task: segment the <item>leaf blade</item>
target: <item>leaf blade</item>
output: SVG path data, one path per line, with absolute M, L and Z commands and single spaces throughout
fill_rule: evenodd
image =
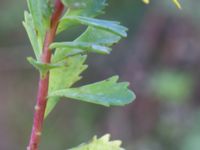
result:
M 106 106 L 110 106 L 113 105 L 118 106 L 122 106 L 131 102 L 135 99 L 135 96 L 133 92 L 128 89 L 127 90 L 128 83 L 123 82 L 121 83 L 116 83 L 119 77 L 115 76 L 105 80 L 95 83 L 87 85 L 77 88 L 73 88 L 58 90 L 54 92 L 50 93 L 49 92 L 49 97 L 53 97 L 55 96 L 71 98 L 77 100 L 98 104 Z
M 78 38 L 73 41 L 75 42 L 88 43 L 92 43 L 97 45 L 102 46 L 108 47 L 106 53 L 103 54 L 108 54 L 111 50 L 109 47 L 118 42 L 121 38 L 120 36 L 115 34 L 108 31 L 93 27 L 88 27 Z M 83 54 L 87 52 L 92 52 L 90 51 L 84 51 L 80 49 L 75 49 L 71 48 L 67 47 L 69 48 L 57 48 L 55 54 L 52 59 L 53 62 L 55 63 L 62 60 L 63 59 L 67 57 L 83 53 Z
M 62 0 L 63 3 L 69 8 L 67 12 L 65 13 L 64 17 L 69 16 L 81 16 L 90 17 L 94 17 L 102 13 L 103 13 L 103 9 L 105 8 L 106 4 L 106 0 Z M 72 26 L 76 25 L 76 23 L 68 22 L 60 22 L 59 26 L 58 27 L 58 33 L 59 33 L 64 30 Z
M 121 147 L 122 142 L 119 140 L 110 141 L 110 134 L 107 134 L 103 136 L 98 139 L 97 136 L 94 136 L 93 138 L 90 142 L 86 143 L 84 143 L 80 145 L 77 147 L 69 149 L 70 150 L 125 150 L 125 149 Z
M 40 74 L 43 76 L 47 75 L 46 74 L 49 70 L 64 66 L 65 66 L 67 62 L 65 61 L 67 60 L 62 61 L 58 63 L 52 64 L 54 63 L 46 64 L 45 64 L 39 61 L 34 59 L 31 57 L 27 57 L 28 62 L 34 66 L 38 71 L 39 69 Z
M 54 48 L 64 48 L 62 49 L 66 48 L 79 49 L 81 50 L 90 52 L 94 52 L 102 54 L 110 54 L 108 53 L 112 50 L 110 48 L 103 46 L 92 43 L 86 42 L 79 42 L 73 41 L 75 42 L 60 42 L 51 44 L 51 46 L 49 46 L 53 49 Z
M 107 46 L 111 46 L 119 41 L 121 38 L 120 36 L 112 33 L 108 31 L 93 27 L 88 27 L 84 33 L 78 37 L 75 41 L 87 42 L 91 42 L 101 45 Z
M 37 59 L 38 60 L 39 60 L 42 50 L 39 45 L 37 38 L 37 34 L 35 30 L 35 27 L 34 27 L 32 15 L 30 14 L 26 11 L 24 12 L 25 20 L 23 22 L 23 26 L 24 26 L 27 33 L 30 41 L 33 48 L 34 53 Z
M 84 65 L 85 59 L 86 61 L 86 57 L 85 55 L 81 56 L 82 55 L 76 55 L 78 56 L 74 56 L 67 59 L 67 66 L 64 66 L 50 70 L 50 74 L 49 93 L 60 89 L 67 88 L 71 87 L 71 86 L 82 78 L 80 75 L 87 67 L 87 65 Z M 45 113 L 45 118 L 47 117 L 50 112 L 51 112 L 58 102 L 59 101 L 59 97 L 53 97 L 48 99 L 47 105 Z
M 81 24 L 94 27 L 109 31 L 122 37 L 127 37 L 127 32 L 126 34 L 127 28 L 125 27 L 120 25 L 119 22 L 114 21 L 110 21 L 98 19 L 91 18 L 87 17 L 77 16 L 68 16 L 66 17 L 65 17 L 61 19 L 61 24 L 64 20 L 64 22 L 72 22 L 76 24 Z
M 28 13 L 25 12 L 25 20 L 23 23 L 30 39 L 36 56 L 38 61 L 41 54 L 43 46 L 43 44 L 46 32 L 48 30 L 50 23 L 50 18 L 52 9 L 50 5 L 50 1 L 48 0 L 27 0 L 29 11 L 29 20 L 31 15 L 31 25 L 29 21 L 29 24 L 28 24 L 26 20 L 27 20 L 27 15 Z M 37 48 L 36 45 L 36 40 L 37 42 Z M 34 37 L 33 35 L 34 33 Z

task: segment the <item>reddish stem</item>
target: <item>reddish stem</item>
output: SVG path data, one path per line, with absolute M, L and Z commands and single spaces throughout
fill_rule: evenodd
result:
M 38 90 L 37 101 L 36 103 L 34 117 L 32 131 L 28 147 L 27 146 L 27 150 L 38 150 L 39 143 L 40 141 L 40 137 L 42 132 L 42 128 L 43 124 L 45 111 L 47 102 L 48 89 L 49 81 L 49 72 L 44 76 L 46 77 L 40 77 Z M 50 44 L 52 43 L 55 37 L 58 24 L 60 17 L 64 8 L 64 7 L 60 0 L 55 0 L 55 6 L 54 11 L 52 15 L 51 20 L 50 29 L 47 31 L 44 43 L 43 52 L 41 58 L 42 63 L 50 63 L 51 59 L 51 51 L 49 48 Z

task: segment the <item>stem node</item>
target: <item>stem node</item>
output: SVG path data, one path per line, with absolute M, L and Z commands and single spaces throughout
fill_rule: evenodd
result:
M 39 111 L 40 109 L 41 108 L 37 105 L 34 107 L 35 111 Z

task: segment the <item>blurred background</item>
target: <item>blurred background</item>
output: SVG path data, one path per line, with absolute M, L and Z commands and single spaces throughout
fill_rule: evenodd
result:
M 112 54 L 108 56 L 90 55 L 88 60 L 89 68 L 83 75 L 84 79 L 79 84 L 89 83 L 101 80 L 116 74 L 120 75 L 122 81 L 126 80 L 130 82 L 130 88 L 134 90 L 137 96 L 136 101 L 125 107 L 117 107 L 107 108 L 100 106 L 69 100 L 62 100 L 46 120 L 42 137 L 41 150 L 61 150 L 75 146 L 90 139 L 95 134 L 100 136 L 106 133 L 112 133 L 112 139 L 119 139 L 123 140 L 123 146 L 128 150 L 200 150 L 200 79 L 200 15 L 200 0 L 180 0 L 183 10 L 178 10 L 171 2 L 171 0 L 155 0 L 149 5 L 145 5 L 139 0 L 125 0 L 121 1 L 109 0 L 109 5 L 106 9 L 107 14 L 100 17 L 107 19 L 117 20 L 129 28 L 128 37 L 115 46 L 113 48 Z M 39 75 L 33 67 L 27 63 L 26 57 L 33 55 L 28 38 L 22 25 L 23 15 L 23 11 L 27 8 L 25 0 L 0 0 L 0 112 L 0 150 L 20 150 L 25 149 L 30 134 L 38 80 Z M 63 40 L 69 40 L 73 39 L 83 31 L 82 27 L 74 29 L 66 34 L 60 36 L 59 38 Z

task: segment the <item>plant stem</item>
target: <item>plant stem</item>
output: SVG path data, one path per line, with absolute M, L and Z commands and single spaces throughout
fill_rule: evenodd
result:
M 27 150 L 38 150 L 42 129 L 44 118 L 45 111 L 47 102 L 48 89 L 49 83 L 49 72 L 44 76 L 40 76 L 38 91 L 37 100 L 35 108 L 34 118 L 33 122 L 32 131 L 28 147 L 27 146 Z M 54 11 L 52 14 L 51 19 L 50 27 L 46 34 L 44 42 L 43 51 L 41 58 L 42 63 L 46 63 L 47 64 L 51 62 L 51 56 L 52 54 L 50 49 L 49 48 L 50 44 L 53 42 L 55 37 L 58 24 L 60 17 L 61 16 L 64 9 L 64 7 L 60 0 L 55 0 Z

